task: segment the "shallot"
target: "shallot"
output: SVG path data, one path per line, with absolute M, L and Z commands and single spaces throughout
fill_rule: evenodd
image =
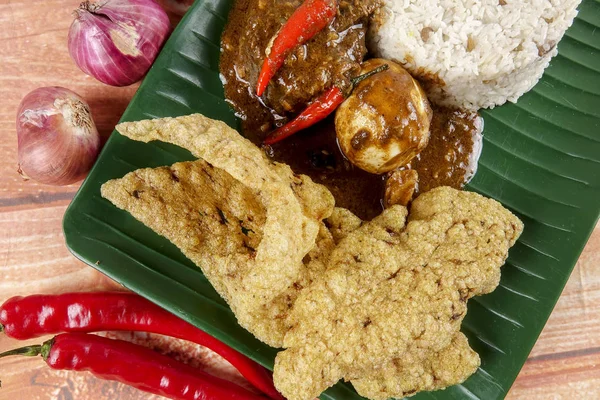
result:
M 83 1 L 75 12 L 76 17 L 70 28 L 68 46 L 71 57 L 82 71 L 104 83 L 114 86 L 127 86 L 140 80 L 147 72 L 157 56 L 170 30 L 169 18 L 164 10 L 152 0 L 104 0 L 100 2 Z
M 100 147 L 100 137 L 93 121 L 88 104 L 77 94 L 67 89 L 59 87 L 42 87 L 31 92 L 23 99 L 19 107 L 17 118 L 18 152 L 19 165 L 18 172 L 25 178 L 30 178 L 42 183 L 57 185 L 67 185 L 81 180 L 91 168 L 97 157 Z

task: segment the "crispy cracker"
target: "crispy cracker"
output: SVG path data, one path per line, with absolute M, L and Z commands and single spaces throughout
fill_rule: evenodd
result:
M 201 267 L 217 291 L 227 300 L 241 325 L 267 344 L 277 347 L 281 346 L 286 324 L 271 320 L 274 307 L 286 311 L 277 318 L 285 321 L 289 307 L 281 307 L 282 299 L 296 298 L 298 282 L 307 282 L 311 267 L 302 262 L 306 255 L 318 251 L 317 238 L 323 239 L 322 219 L 331 213 L 334 201 L 329 191 L 306 176 L 294 174 L 288 166 L 270 162 L 258 148 L 223 123 L 197 114 L 189 116 L 118 124 L 117 130 L 132 139 L 144 141 L 161 140 L 180 145 L 203 159 L 196 162 L 176 164 L 172 167 L 139 170 L 129 174 L 122 179 L 106 182 L 102 188 L 102 195 L 178 246 L 184 254 Z M 197 222 L 192 210 L 204 209 L 201 217 L 208 221 Z M 253 221 L 246 221 L 238 216 L 249 216 Z M 177 176 L 177 180 L 168 177 L 173 173 Z
M 438 188 L 422 195 L 413 202 L 409 223 L 404 227 L 406 209 L 401 206 L 393 206 L 371 221 L 347 235 L 332 252 L 326 273 L 300 294 L 289 317 L 291 329 L 285 336 L 284 346 L 288 348 L 276 357 L 274 376 L 276 388 L 291 400 L 311 399 L 342 378 L 348 380 L 364 378 L 382 366 L 412 349 L 439 352 L 448 346 L 458 331 L 466 310 L 466 301 L 473 296 L 491 291 L 498 283 L 501 266 L 522 229 L 522 223 L 497 202 L 472 193 L 446 188 Z
M 245 186 L 224 171 L 213 167 L 202 160 L 192 162 L 177 163 L 170 167 L 141 169 L 130 173 L 121 179 L 112 180 L 104 184 L 101 189 L 102 195 L 118 207 L 125 210 L 156 232 L 170 240 L 191 260 L 200 267 L 217 291 L 230 305 L 236 315 L 245 314 L 248 307 L 244 304 L 245 292 L 249 289 L 243 280 L 251 269 L 264 234 L 263 230 L 266 220 L 266 209 L 259 199 L 258 192 Z
M 332 235 L 335 242 L 337 244 L 351 232 L 360 227 L 364 223 L 361 219 L 345 208 L 335 207 L 331 215 L 327 218 L 325 222 Z
M 439 390 L 463 382 L 476 371 L 480 364 L 480 360 L 478 354 L 470 348 L 466 337 L 460 331 L 453 338 L 449 346 L 437 352 L 424 350 L 416 348 L 391 361 L 371 375 L 365 378 L 353 380 L 352 384 L 360 395 L 373 400 L 385 400 L 391 398 L 402 398 L 411 396 L 421 391 L 428 391 Z
M 122 134 L 134 140 L 145 142 L 156 140 L 172 143 L 187 149 L 195 156 L 204 160 L 213 166 L 222 169 L 251 189 L 257 190 L 262 203 L 268 208 L 261 246 L 257 251 L 255 265 L 244 278 L 244 287 L 248 288 L 256 300 L 258 306 L 267 303 L 284 290 L 299 277 L 301 260 L 312 248 L 319 230 L 319 221 L 330 214 L 334 204 L 333 195 L 323 186 L 315 184 L 308 177 L 294 174 L 288 166 L 269 161 L 261 150 L 223 122 L 210 119 L 198 113 L 176 118 L 167 118 L 121 123 L 115 128 Z
M 285 333 L 289 330 L 288 316 L 297 298 L 302 290 L 308 286 L 324 272 L 326 268 L 328 259 L 335 245 L 332 235 L 323 223 L 322 225 L 314 247 L 305 257 L 303 261 L 304 267 L 299 278 L 283 292 L 271 301 L 263 306 L 261 310 L 263 320 L 253 328 L 253 332 L 258 335 L 263 329 L 265 332 L 262 336 L 269 334 L 273 339 L 274 347 L 282 347 Z

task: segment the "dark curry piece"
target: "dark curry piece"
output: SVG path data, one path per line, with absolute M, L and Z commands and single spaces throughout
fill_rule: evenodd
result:
M 340 0 L 338 14 L 331 25 L 288 56 L 284 65 L 272 80 L 262 98 L 255 96 L 256 83 L 269 42 L 303 0 L 237 0 L 230 11 L 228 24 L 222 37 L 220 67 L 227 101 L 232 105 L 241 121 L 243 134 L 259 146 L 269 132 L 288 121 L 305 108 L 308 103 L 333 85 L 346 89 L 351 78 L 360 74 L 360 64 L 367 54 L 365 39 L 370 16 L 379 4 L 379 0 Z M 289 164 L 295 172 L 309 175 L 316 181 L 327 186 L 335 196 L 337 206 L 347 208 L 363 219 L 371 219 L 380 213 L 383 207 L 385 176 L 370 174 L 356 167 L 345 158 L 338 147 L 333 118 L 324 121 L 279 143 L 264 149 L 273 160 Z M 419 172 L 419 190 L 447 184 L 460 189 L 468 176 L 470 150 L 480 148 L 471 140 L 480 136 L 481 130 L 472 115 L 444 110 L 440 112 L 434 108 L 430 144 L 412 166 Z M 436 182 L 436 177 L 446 176 L 444 171 L 451 171 L 450 177 Z M 452 154 L 451 149 L 455 146 L 461 147 Z M 453 129 L 447 133 L 443 129 Z
M 221 41 L 222 52 L 220 63 L 222 78 L 225 82 L 225 94 L 240 116 L 247 124 L 246 131 L 258 130 L 257 134 L 262 133 L 261 138 L 279 122 L 287 116 L 299 113 L 310 101 L 332 86 L 347 87 L 349 80 L 360 72 L 360 64 L 367 52 L 365 41 L 368 17 L 378 7 L 378 0 L 340 0 L 339 12 L 332 24 L 318 34 L 306 44 L 299 47 L 288 56 L 284 64 L 269 85 L 261 101 L 254 92 L 259 73 L 270 41 L 303 0 L 237 0 L 230 11 L 228 24 Z M 262 121 L 261 125 L 253 125 L 252 120 Z
M 228 24 L 222 37 L 220 67 L 227 100 L 231 103 L 242 123 L 243 135 L 259 145 L 268 133 L 304 109 L 309 102 L 334 84 L 344 89 L 349 84 L 349 80 L 360 73 L 360 64 L 367 53 L 365 39 L 369 14 L 376 10 L 378 0 L 339 1 L 339 14 L 330 26 L 318 34 L 309 42 L 292 53 L 269 85 L 262 100 L 255 95 L 256 83 L 269 41 L 303 0 L 237 0 L 230 11 Z M 275 160 L 289 164 L 295 172 L 309 175 L 316 181 L 326 185 L 333 193 L 339 206 L 349 208 L 362 217 L 369 219 L 379 214 L 382 209 L 383 177 L 364 172 L 347 161 L 338 149 L 332 117 L 322 123 L 268 148 L 266 153 Z

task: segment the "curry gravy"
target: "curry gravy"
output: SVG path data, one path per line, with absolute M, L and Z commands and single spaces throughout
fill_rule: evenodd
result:
M 483 119 L 478 113 L 454 109 L 438 107 L 433 107 L 433 116 L 430 128 L 430 136 L 428 145 L 408 164 L 418 172 L 418 184 L 414 195 L 428 191 L 439 186 L 449 186 L 460 189 L 473 177 L 477 169 L 477 164 L 482 148 Z
M 274 78 L 262 99 L 255 95 L 256 83 L 268 42 L 303 0 L 237 0 L 230 11 L 228 23 L 221 41 L 220 70 L 226 97 L 241 121 L 243 135 L 259 146 L 266 135 L 298 114 L 309 102 L 334 84 L 344 88 L 349 79 L 360 74 L 360 64 L 367 53 L 365 42 L 368 20 L 378 1 L 340 1 L 340 12 L 333 23 L 304 46 L 300 47 L 286 59 L 286 63 Z M 273 160 L 288 164 L 295 172 L 308 175 L 316 182 L 323 184 L 333 193 L 337 206 L 347 208 L 363 219 L 368 220 L 379 214 L 383 208 L 385 176 L 367 173 L 350 163 L 339 150 L 334 127 L 334 117 L 325 120 L 274 145 L 264 147 L 266 154 Z M 460 189 L 474 173 L 481 146 L 482 121 L 478 114 L 446 109 L 434 109 L 429 144 L 410 164 L 419 172 L 418 192 L 423 192 L 437 186 L 447 185 Z

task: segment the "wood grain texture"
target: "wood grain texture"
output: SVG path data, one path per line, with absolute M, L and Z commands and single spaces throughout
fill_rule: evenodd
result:
M 66 46 L 67 31 L 72 19 L 71 12 L 79 2 L 70 0 L 38 1 L 0 0 L 0 99 L 0 218 L 0 303 L 12 296 L 85 290 L 120 289 L 116 284 L 72 257 L 65 246 L 61 226 L 62 217 L 68 203 L 78 188 L 77 184 L 64 187 L 52 187 L 24 181 L 17 175 L 15 116 L 19 102 L 26 93 L 40 86 L 57 85 L 73 89 L 88 101 L 100 132 L 105 136 L 109 135 L 138 86 L 115 88 L 104 85 L 80 72 L 69 57 Z M 548 323 L 508 396 L 512 399 L 600 398 L 600 224 L 592 236 Z M 145 400 L 158 398 L 117 383 L 97 380 L 89 374 L 52 371 L 39 359 L 12 358 L 0 361 L 1 399 Z M 215 354 L 203 348 L 165 340 L 161 337 L 140 335 L 133 337 L 122 337 L 169 353 L 243 385 L 243 379 Z M 20 342 L 0 336 L 0 351 L 43 340 Z
M 73 90 L 84 98 L 89 104 L 99 132 L 105 139 L 110 134 L 137 88 L 138 84 L 123 88 L 117 88 L 104 85 L 80 71 L 71 59 L 67 49 L 68 30 L 73 18 L 71 14 L 80 1 L 57 0 L 53 1 L 20 1 L 0 0 L 0 52 L 2 62 L 0 66 L 0 130 L 2 137 L 0 144 L 0 208 L 23 209 L 51 204 L 64 204 L 72 198 L 78 188 L 78 184 L 61 187 L 53 187 L 30 181 L 25 183 L 17 173 L 17 159 L 16 114 L 20 101 L 27 93 L 41 86 L 60 86 Z

